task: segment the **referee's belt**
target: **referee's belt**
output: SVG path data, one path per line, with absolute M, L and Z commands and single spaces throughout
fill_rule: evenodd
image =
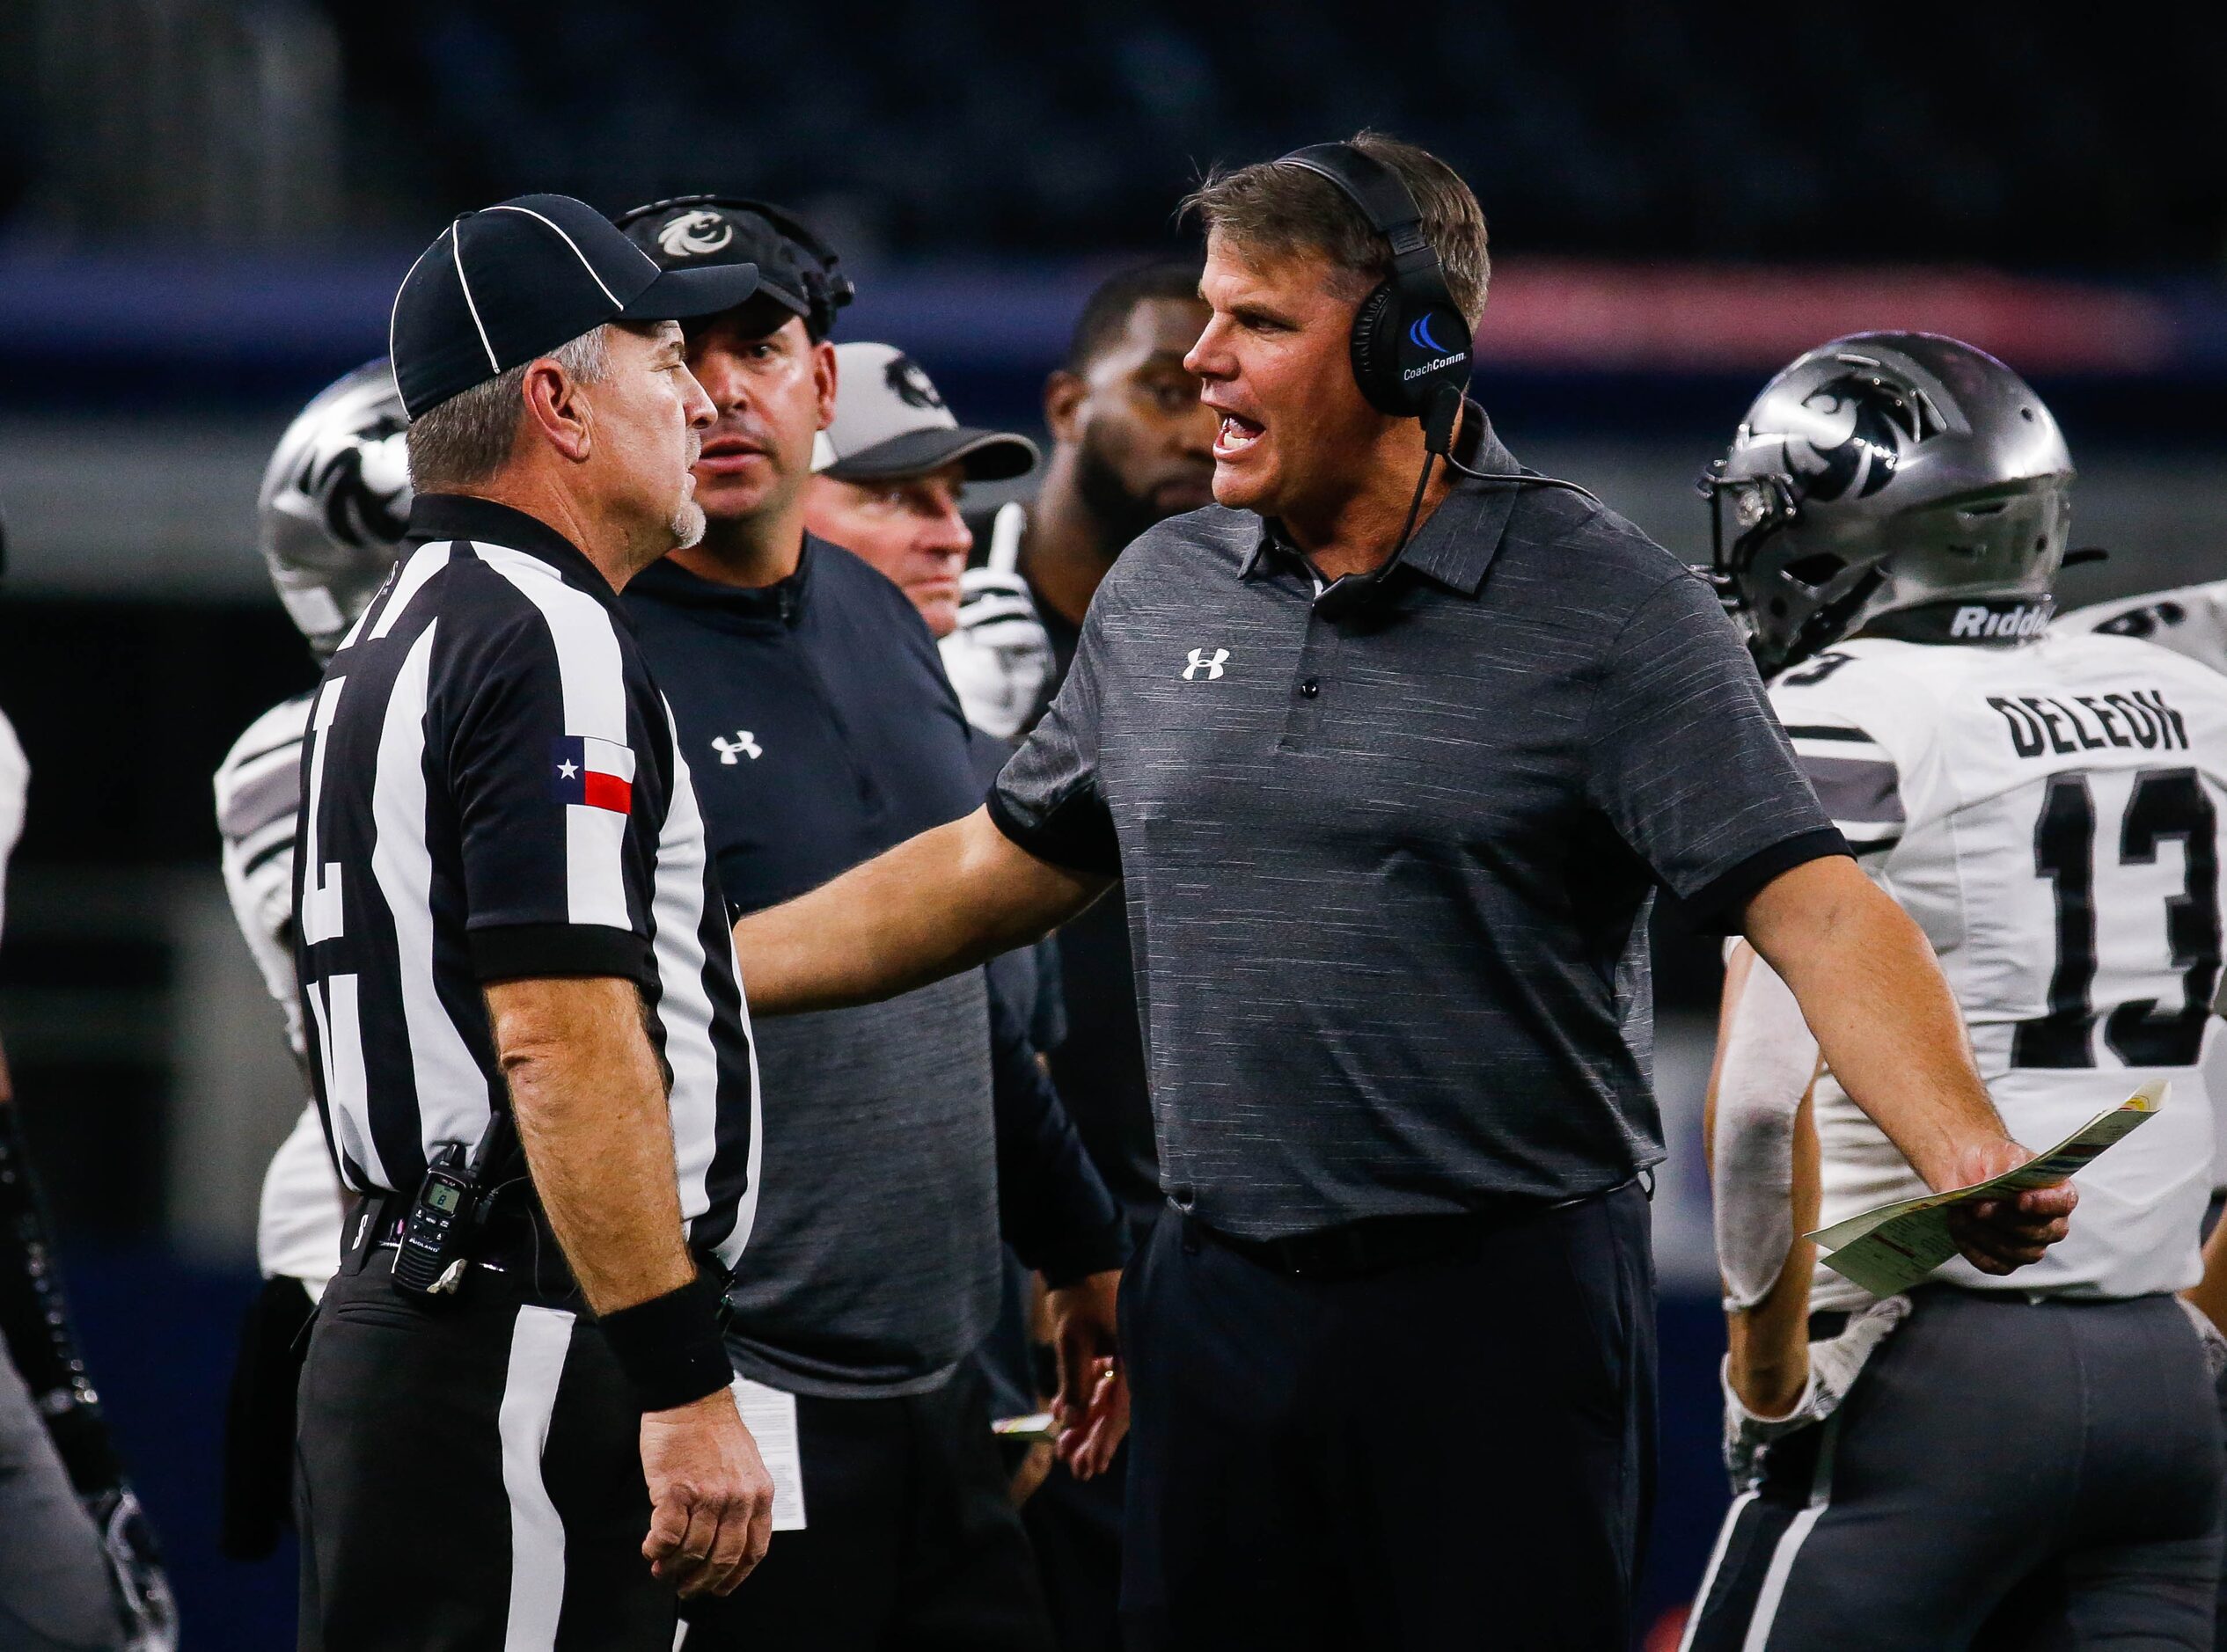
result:
M 1374 1217 L 1278 1239 L 1249 1239 L 1218 1229 L 1178 1207 L 1171 1207 L 1181 1222 L 1185 1248 L 1195 1252 L 1203 1242 L 1214 1245 L 1275 1272 L 1299 1278 L 1330 1281 L 1358 1279 L 1404 1268 L 1473 1258 L 1491 1236 L 1537 1217 L 1606 1198 L 1645 1180 L 1636 1175 L 1607 1189 L 1558 1201 L 1509 1197 L 1461 1212 Z
M 468 1263 L 514 1276 L 521 1289 L 552 1304 L 581 1297 L 565 1254 L 536 1198 L 501 1196 L 485 1209 L 484 1217 L 465 1245 L 464 1254 Z M 398 1247 L 414 1196 L 394 1191 L 363 1195 L 349 1213 L 342 1270 L 355 1274 L 378 1249 Z M 720 1283 L 728 1279 L 727 1270 L 714 1258 L 700 1251 L 691 1251 L 700 1270 Z

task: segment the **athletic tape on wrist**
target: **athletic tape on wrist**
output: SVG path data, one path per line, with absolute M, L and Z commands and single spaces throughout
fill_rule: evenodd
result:
M 659 1411 L 684 1405 L 730 1385 L 734 1376 L 720 1337 L 717 1318 L 719 1291 L 708 1279 L 700 1276 L 675 1290 L 599 1318 L 605 1339 L 634 1388 L 641 1411 Z

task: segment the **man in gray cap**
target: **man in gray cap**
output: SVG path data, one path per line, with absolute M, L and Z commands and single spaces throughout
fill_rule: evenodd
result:
M 688 1650 L 792 1645 L 833 1652 L 931 1646 L 1016 1652 L 1050 1648 L 1051 1625 L 993 1440 L 985 1380 L 971 1358 L 996 1319 L 1002 1235 L 1050 1282 L 1071 1457 L 1088 1473 L 1110 1459 L 1124 1422 L 1114 1363 L 1114 1285 L 1127 1248 L 1119 1215 L 1051 1092 L 1011 1005 L 979 969 L 884 1005 L 795 1020 L 755 1043 L 770 1107 L 750 1270 L 729 1297 L 728 1349 L 770 1453 L 796 1465 L 773 1555 L 733 1597 L 692 1609 Z M 669 698 L 730 910 L 752 911 L 814 887 L 922 828 L 962 817 L 982 793 L 975 742 L 907 594 L 861 558 L 807 530 L 817 438 L 859 458 L 892 441 L 912 443 L 900 472 L 986 462 L 1025 470 L 1034 452 L 1016 438 L 955 434 L 949 419 L 868 421 L 883 435 L 844 446 L 854 389 L 927 382 L 853 365 L 826 337 L 849 289 L 834 252 L 777 207 L 700 195 L 637 209 L 619 220 L 635 244 L 670 271 L 754 262 L 763 287 L 750 302 L 686 325 L 688 364 L 716 409 L 695 472 L 707 531 L 639 576 L 626 593 L 633 628 Z
M 841 391 L 832 421 L 815 446 L 815 477 L 806 493 L 806 525 L 810 531 L 850 550 L 899 586 L 940 642 L 956 627 L 963 574 L 973 537 L 960 511 L 961 489 L 968 483 L 1016 479 L 1036 468 L 1037 450 L 1024 436 L 961 426 L 925 371 L 904 352 L 882 342 L 852 342 L 835 347 Z

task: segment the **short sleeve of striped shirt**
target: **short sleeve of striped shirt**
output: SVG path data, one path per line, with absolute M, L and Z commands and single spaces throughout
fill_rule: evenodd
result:
M 568 625 L 563 610 L 512 628 L 454 676 L 465 689 L 457 713 L 448 767 L 464 878 L 468 943 L 474 973 L 481 979 L 615 974 L 647 983 L 653 978 L 645 894 L 656 846 L 645 810 L 634 808 L 636 752 L 629 735 L 629 699 L 617 638 L 599 609 L 555 583 L 529 574 L 527 589 L 582 610 L 584 623 Z

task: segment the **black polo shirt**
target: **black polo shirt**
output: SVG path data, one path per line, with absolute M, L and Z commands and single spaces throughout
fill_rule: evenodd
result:
M 1044 1076 L 1022 1024 L 978 970 L 875 1004 L 768 1020 L 753 1034 L 768 1107 L 751 1265 L 729 1294 L 729 1352 L 740 1371 L 791 1392 L 833 1397 L 915 1393 L 939 1385 L 989 1331 L 999 1309 L 1000 1234 L 1057 1283 L 1122 1264 L 1125 1253 L 1117 1212 Z M 634 578 L 623 599 L 644 655 L 667 696 L 729 904 L 751 912 L 811 888 L 899 842 L 972 811 L 982 786 L 973 742 L 927 626 L 898 588 L 846 549 L 808 537 L 795 574 L 767 588 L 741 588 L 705 581 L 668 559 Z
M 1740 640 L 1702 579 L 1615 514 L 1567 489 L 1461 480 L 1418 533 L 1376 609 L 1336 624 L 1314 614 L 1314 575 L 1254 515 L 1214 507 L 1159 524 L 1124 552 L 1095 597 L 1073 668 L 1051 708 L 1000 776 L 989 808 L 1004 832 L 1043 859 L 1124 879 L 1164 1188 L 1210 1223 L 1249 1238 L 1289 1235 L 1378 1214 L 1446 1212 L 1499 1193 L 1561 1198 L 1613 1186 L 1664 1154 L 1647 1072 L 1651 1029 L 1644 919 L 1654 888 L 1665 885 L 1703 920 L 1735 925 L 1747 897 L 1784 869 L 1845 849 L 1800 776 Z M 1518 469 L 1486 427 L 1469 446 L 1467 463 L 1496 474 Z

